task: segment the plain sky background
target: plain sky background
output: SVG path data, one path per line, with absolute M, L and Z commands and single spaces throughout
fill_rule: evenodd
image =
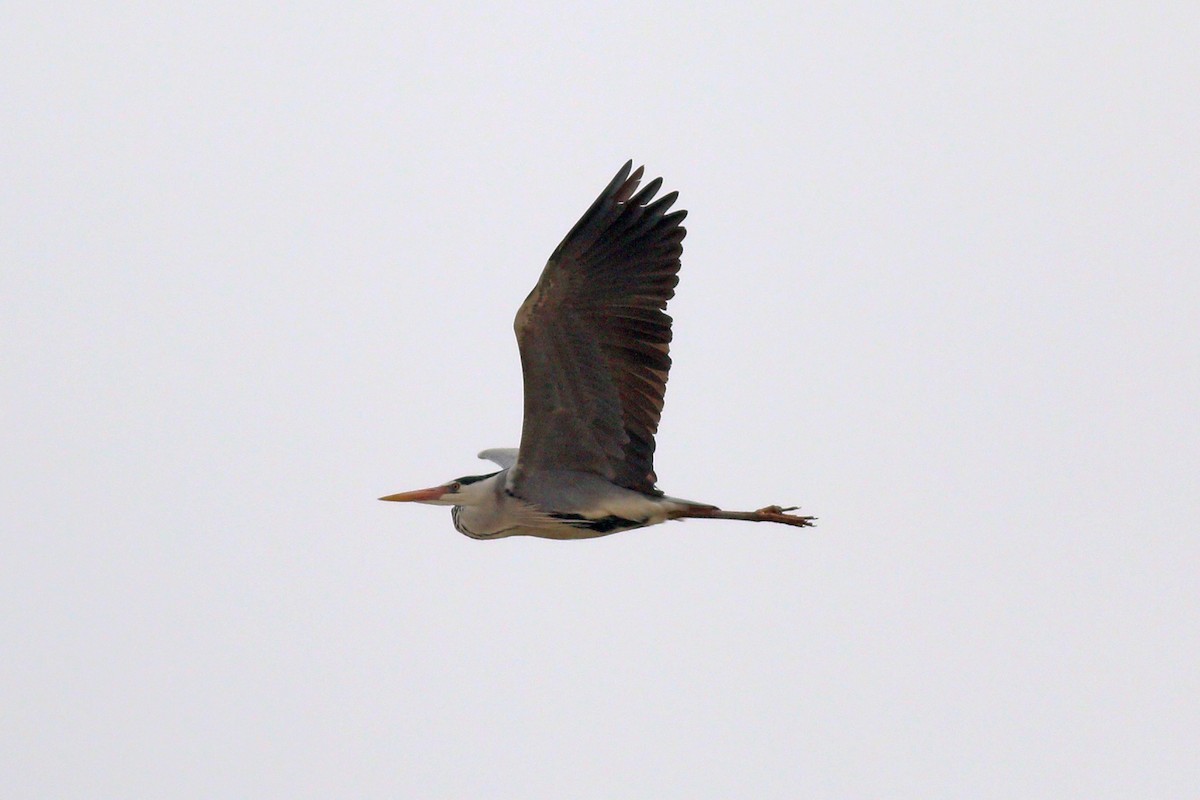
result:
M 1200 788 L 1200 10 L 1180 3 L 781 4 L 758 11 L 687 3 L 424 7 L 400 3 L 14 4 L 0 10 L 0 323 L 3 331 L 0 598 L 0 780 L 6 797 L 1194 798 Z M 377 503 L 376 496 L 488 470 L 477 450 L 518 444 L 522 387 L 511 319 L 556 244 L 627 157 L 664 178 L 690 212 L 658 469 L 665 491 L 738 509 L 793 502 L 821 518 L 816 530 L 692 520 L 586 542 L 474 541 L 454 532 L 447 509 Z

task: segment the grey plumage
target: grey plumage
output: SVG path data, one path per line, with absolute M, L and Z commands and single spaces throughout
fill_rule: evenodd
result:
M 749 519 L 807 526 L 812 518 L 789 515 L 775 506 L 755 512 L 724 512 L 710 505 L 668 497 L 658 490 L 654 464 L 655 443 L 670 366 L 671 318 L 664 312 L 678 282 L 686 211 L 670 211 L 678 196 L 674 191 L 655 199 L 662 182 L 658 177 L 639 190 L 643 170 L 626 163 L 556 248 L 516 316 L 514 326 L 520 352 L 524 386 L 524 417 L 519 450 L 491 449 L 478 454 L 503 468 L 494 474 L 461 478 L 441 486 L 389 496 L 381 499 L 452 505 L 455 528 L 477 539 L 524 535 L 561 539 L 589 538 L 682 517 Z
M 654 492 L 657 479 L 653 469 L 655 442 L 670 365 L 671 318 L 664 311 L 677 286 L 686 211 L 667 212 L 678 196 L 673 192 L 651 203 L 662 179 L 656 179 L 635 195 L 642 169 L 629 173 L 633 163 L 628 161 L 555 250 L 514 320 L 525 385 L 525 409 L 519 458 L 512 481 L 518 492 L 527 474 L 537 470 L 562 469 L 592 473 L 633 491 Z

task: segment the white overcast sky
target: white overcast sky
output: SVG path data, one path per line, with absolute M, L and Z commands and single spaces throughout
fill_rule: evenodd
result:
M 17 1 L 0 10 L 0 327 L 1 331 L 0 778 L 6 797 L 702 798 L 1193 798 L 1200 782 L 1200 13 L 1194 3 L 785 3 L 748 10 L 693 3 L 490 6 L 381 3 L 38 4 Z M 473 541 L 455 532 L 446 509 L 377 503 L 376 496 L 487 470 L 476 451 L 518 444 L 522 387 L 510 320 L 554 246 L 627 157 L 647 165 L 690 211 L 657 473 L 666 492 L 736 508 L 794 502 L 821 519 L 816 530 L 692 520 L 585 542 Z

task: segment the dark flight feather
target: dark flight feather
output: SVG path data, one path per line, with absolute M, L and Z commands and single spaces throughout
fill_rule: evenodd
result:
M 518 461 L 513 477 L 517 492 L 523 476 L 539 470 L 588 471 L 634 491 L 656 493 L 653 455 L 670 365 L 671 318 L 664 311 L 677 286 L 686 211 L 669 212 L 678 195 L 674 191 L 654 200 L 662 182 L 658 177 L 637 191 L 644 170 L 627 162 L 554 251 L 535 286 L 516 316 L 515 329 L 520 349 L 525 389 L 525 415 Z

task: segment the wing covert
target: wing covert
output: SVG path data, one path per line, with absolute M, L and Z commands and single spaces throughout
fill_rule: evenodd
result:
M 524 420 L 518 462 L 512 477 L 519 487 L 522 473 L 543 468 L 588 471 L 636 491 L 656 492 L 653 465 L 655 441 L 670 364 L 671 319 L 664 311 L 677 286 L 686 211 L 669 211 L 678 196 L 673 192 L 655 199 L 662 180 L 655 178 L 638 191 L 643 170 L 627 162 L 553 252 L 538 282 L 518 312 L 515 323 L 524 379 Z

